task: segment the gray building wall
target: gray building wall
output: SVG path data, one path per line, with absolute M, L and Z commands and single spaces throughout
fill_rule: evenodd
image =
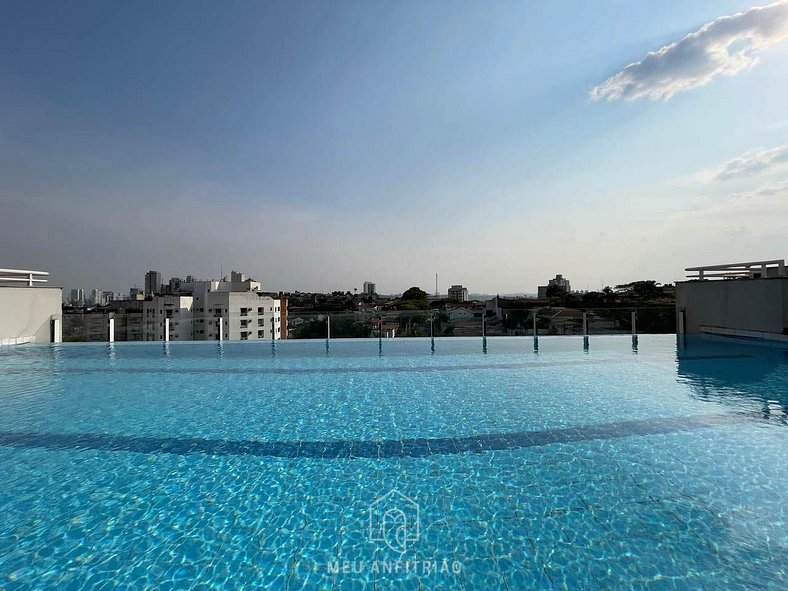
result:
M 52 342 L 52 319 L 58 319 L 57 326 L 62 326 L 62 287 L 44 287 L 0 286 L 0 341 L 18 338 L 29 338 L 34 342 Z M 55 340 L 60 341 L 60 333 Z
M 759 279 L 695 281 L 676 282 L 676 302 L 677 312 L 685 310 L 685 332 L 690 333 L 700 333 L 700 327 L 704 326 L 782 334 L 788 329 L 788 278 L 779 277 Z

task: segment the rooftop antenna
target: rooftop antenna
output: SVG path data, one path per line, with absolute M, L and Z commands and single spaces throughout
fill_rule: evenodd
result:
M 435 296 L 439 296 L 438 283 L 438 273 L 436 273 L 435 276 Z

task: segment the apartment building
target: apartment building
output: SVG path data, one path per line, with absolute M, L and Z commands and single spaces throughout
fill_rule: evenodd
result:
M 278 340 L 286 334 L 282 321 L 284 310 L 282 301 L 260 291 L 260 283 L 244 277 L 240 274 L 234 274 L 231 281 L 202 281 L 184 282 L 179 285 L 180 295 L 158 295 L 145 301 L 143 319 L 145 340 L 165 340 L 166 319 L 169 319 L 169 340 L 219 340 L 221 323 L 221 338 L 225 340 Z
M 195 313 L 197 317 L 194 338 L 198 340 L 219 340 L 219 320 L 222 322 L 222 338 L 228 340 L 279 340 L 282 335 L 280 300 L 271 297 L 256 291 L 241 292 L 237 291 L 211 291 L 196 299 Z
M 174 341 L 195 340 L 193 329 L 194 325 L 192 312 L 194 297 L 190 295 L 158 295 L 143 302 L 143 341 L 158 341 L 169 340 Z M 169 339 L 164 338 L 168 330 Z
M 469 296 L 468 289 L 460 285 L 452 285 L 448 290 L 448 298 L 453 302 L 465 302 L 469 301 Z

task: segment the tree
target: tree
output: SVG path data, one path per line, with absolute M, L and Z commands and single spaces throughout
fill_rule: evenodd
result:
M 410 288 L 404 292 L 401 299 L 405 301 L 412 300 L 427 301 L 427 293 L 419 288 L 414 286 Z

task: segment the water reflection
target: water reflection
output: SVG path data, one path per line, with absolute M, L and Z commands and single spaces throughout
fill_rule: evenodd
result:
M 688 384 L 699 399 L 749 410 L 759 409 L 765 418 L 779 417 L 783 422 L 788 422 L 788 347 L 761 346 L 747 342 L 725 342 L 705 337 L 689 337 L 677 350 L 677 372 L 679 380 Z

